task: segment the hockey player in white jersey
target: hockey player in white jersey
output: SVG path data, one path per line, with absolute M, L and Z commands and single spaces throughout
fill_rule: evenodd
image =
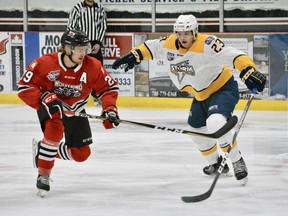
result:
M 260 93 L 264 89 L 266 78 L 263 74 L 257 71 L 255 64 L 251 58 L 241 51 L 225 45 L 222 40 L 213 35 L 202 34 L 198 32 L 198 24 L 196 18 L 192 15 L 180 15 L 174 25 L 174 33 L 167 37 L 160 39 L 148 40 L 138 46 L 133 48 L 128 54 L 118 59 L 114 62 L 112 67 L 115 69 L 124 64 L 125 71 L 132 69 L 135 65 L 140 64 L 142 60 L 161 59 L 170 66 L 169 76 L 177 88 L 181 91 L 185 91 L 194 94 L 194 98 L 189 112 L 188 123 L 194 130 L 201 132 L 213 133 L 222 127 L 231 116 L 239 99 L 238 85 L 232 74 L 232 69 L 237 69 L 240 73 L 240 77 L 250 90 L 257 89 Z M 230 132 L 216 140 L 208 138 L 198 137 L 193 138 L 197 144 L 200 152 L 206 158 L 208 165 L 203 168 L 203 172 L 208 175 L 212 175 L 216 173 L 222 159 L 217 148 L 220 147 L 224 152 L 227 151 L 229 145 L 232 145 L 230 156 L 236 179 L 240 181 L 244 185 L 247 181 L 248 172 L 247 167 L 237 145 L 237 141 L 231 144 L 233 134 Z M 226 163 L 223 173 L 227 173 L 229 169 Z

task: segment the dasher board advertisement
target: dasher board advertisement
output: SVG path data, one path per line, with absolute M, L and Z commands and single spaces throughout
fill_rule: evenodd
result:
M 58 32 L 52 33 L 54 32 L 45 33 L 41 32 L 40 34 L 39 32 L 39 56 L 41 56 L 47 54 L 53 53 L 58 51 L 60 46 L 61 46 L 61 37 L 63 33 L 64 32 Z
M 24 54 L 24 47 L 25 49 L 24 43 L 25 45 L 24 38 L 24 33 L 22 32 L 10 32 L 11 55 L 11 57 L 12 65 L 11 63 L 12 87 L 12 91 L 17 91 L 18 87 L 18 82 L 22 76 L 25 70 L 25 66 L 24 61 L 25 63 Z
M 24 32 L 0 32 L 0 93 L 10 93 L 13 91 L 17 91 L 18 87 L 18 82 L 23 74 L 25 69 L 24 58 Z
M 9 93 L 11 90 L 11 72 L 10 74 L 11 63 L 9 47 L 10 43 L 9 42 L 9 33 L 7 32 L 0 32 L 0 93 Z
M 120 66 L 117 70 L 112 69 L 112 65 L 116 59 L 126 54 L 130 51 L 133 46 L 134 36 L 133 34 L 125 33 L 122 34 L 120 33 L 115 34 L 111 33 L 107 33 L 102 44 L 102 51 L 104 62 L 104 67 L 118 83 L 119 87 L 119 96 L 135 96 L 135 78 L 134 74 L 135 70 L 133 69 L 124 72 L 124 67 Z

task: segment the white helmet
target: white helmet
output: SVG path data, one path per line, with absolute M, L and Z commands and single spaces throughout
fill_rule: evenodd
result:
M 196 19 L 195 16 L 191 15 L 180 15 L 177 19 L 174 25 L 174 33 L 181 31 L 192 31 L 194 38 L 198 37 L 197 36 L 198 30 L 198 24 Z

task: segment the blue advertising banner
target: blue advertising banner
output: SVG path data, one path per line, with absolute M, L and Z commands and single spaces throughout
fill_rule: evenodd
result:
M 287 85 L 288 81 L 288 35 L 286 34 L 271 34 L 273 35 L 269 35 L 269 45 L 270 65 L 269 63 L 270 69 L 269 67 L 270 75 L 270 95 L 273 96 L 277 94 L 285 95 L 286 99 L 288 95 Z
M 26 42 L 25 51 L 25 61 L 27 67 L 34 59 L 39 57 L 39 48 L 40 50 L 39 41 L 39 33 L 37 32 L 25 32 L 25 44 Z

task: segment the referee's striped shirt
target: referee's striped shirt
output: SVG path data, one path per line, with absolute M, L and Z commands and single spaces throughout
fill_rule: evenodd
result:
M 95 2 L 93 6 L 91 6 L 87 5 L 84 1 L 75 5 L 72 9 L 70 13 L 69 18 L 67 29 L 69 30 L 76 29 L 84 31 L 88 37 L 90 41 L 97 41 L 98 43 L 102 43 L 107 27 L 107 19 L 105 11 L 103 7 L 99 4 Z

